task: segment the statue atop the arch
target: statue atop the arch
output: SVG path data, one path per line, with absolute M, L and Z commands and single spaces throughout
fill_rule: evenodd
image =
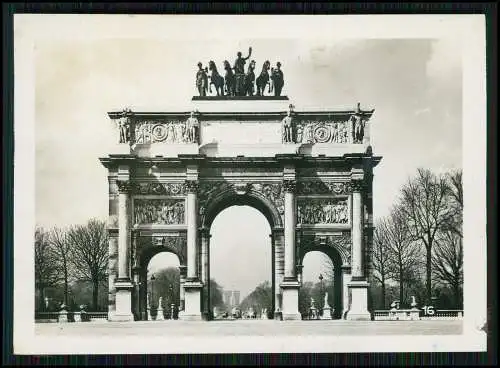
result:
M 284 77 L 283 73 L 281 69 L 281 63 L 277 61 L 276 68 L 271 68 L 271 78 L 274 91 L 274 96 L 281 96 L 281 92 L 284 85 Z
M 198 142 L 199 122 L 196 116 L 195 117 L 196 112 L 195 111 L 191 111 L 190 113 L 190 117 L 187 119 L 186 124 L 186 131 L 187 141 L 191 143 L 196 143 Z
M 249 46 L 249 52 L 247 57 L 242 57 L 242 53 L 240 52 L 237 53 L 237 57 L 234 63 L 234 68 L 233 66 L 235 77 L 234 75 L 235 81 L 235 92 L 234 90 L 236 96 L 245 96 L 247 91 L 246 80 L 245 70 L 244 72 L 246 62 L 250 57 L 253 49 Z
M 238 74 L 244 74 L 244 67 L 247 59 L 248 60 L 250 58 L 252 51 L 252 47 L 249 47 L 249 51 L 248 56 L 244 58 L 243 59 L 242 54 L 239 50 L 237 53 L 237 57 L 234 63 L 234 67 L 233 68 L 235 73 Z
M 287 115 L 282 119 L 283 139 L 283 143 L 293 143 L 293 128 L 292 115 L 294 106 L 290 104 L 289 106 L 289 110 L 287 111 Z
M 132 115 L 132 111 L 129 109 L 125 108 L 120 114 L 117 124 L 118 124 L 119 132 L 119 143 L 126 143 L 130 141 L 130 116 Z
M 363 115 L 363 112 L 360 107 L 360 103 L 358 101 L 355 111 L 355 113 L 351 116 L 350 121 L 352 125 L 352 139 L 353 143 L 361 143 L 363 142 L 365 122 L 365 119 Z
M 207 68 L 204 69 L 201 62 L 198 62 L 197 67 L 198 65 L 198 70 L 196 74 L 196 86 L 198 90 L 200 96 L 206 96 L 207 91 L 208 87 L 208 77 L 207 72 L 208 72 Z

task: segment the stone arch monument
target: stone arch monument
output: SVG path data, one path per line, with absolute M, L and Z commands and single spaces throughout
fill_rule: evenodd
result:
M 303 111 L 290 104 L 287 96 L 197 96 L 192 99 L 193 111 L 147 112 L 126 110 L 107 113 L 118 129 L 116 150 L 100 160 L 108 171 L 109 193 L 109 321 L 127 321 L 145 318 L 145 270 L 151 256 L 162 251 L 172 252 L 179 257 L 181 276 L 181 306 L 180 319 L 191 320 L 210 319 L 209 292 L 208 284 L 209 276 L 210 226 L 219 212 L 232 205 L 249 205 L 263 213 L 273 230 L 270 236 L 273 253 L 273 306 L 275 313 L 285 320 L 302 319 L 297 306 L 302 260 L 307 252 L 319 249 L 331 257 L 338 275 L 335 296 L 337 318 L 367 320 L 371 318 L 368 303 L 368 278 L 371 263 L 372 221 L 372 191 L 373 169 L 382 158 L 374 156 L 370 144 L 370 119 L 374 110 L 362 111 L 359 104 L 351 110 L 322 109 L 317 111 Z

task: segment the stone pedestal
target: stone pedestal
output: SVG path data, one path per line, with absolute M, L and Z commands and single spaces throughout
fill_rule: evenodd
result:
M 185 293 L 185 310 L 179 313 L 179 319 L 187 321 L 198 321 L 202 320 L 201 303 L 201 294 L 203 285 L 201 282 L 193 281 L 186 281 L 184 285 Z
M 368 299 L 368 290 L 369 284 L 365 281 L 351 281 L 348 285 L 351 295 L 351 302 L 350 309 L 347 314 L 347 320 L 371 320 L 371 315 L 368 309 L 367 301 Z
M 156 320 L 164 320 L 165 318 L 164 319 L 163 309 L 160 305 L 157 310 L 157 313 Z
M 69 322 L 68 321 L 68 316 L 67 318 L 68 313 L 66 309 L 62 309 L 59 313 L 58 320 L 58 322 L 63 323 Z
M 326 320 L 331 320 L 333 319 L 332 312 L 333 314 L 333 309 L 329 306 L 323 308 L 323 314 L 321 318 L 321 319 Z
M 74 322 L 81 322 L 81 316 L 80 312 L 74 312 Z
M 134 317 L 131 311 L 132 305 L 132 293 L 133 285 L 130 281 L 124 280 L 120 280 L 115 282 L 116 294 L 116 308 L 115 312 L 109 315 L 110 321 L 133 321 Z
M 296 281 L 288 281 L 286 280 L 280 284 L 283 291 L 282 308 L 282 320 L 301 320 L 301 315 L 298 309 L 298 295 L 300 283 Z
M 420 320 L 420 310 L 417 308 L 412 308 L 410 312 L 410 319 L 413 320 Z

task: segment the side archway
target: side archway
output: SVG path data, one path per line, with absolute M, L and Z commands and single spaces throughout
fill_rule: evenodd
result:
M 135 291 L 133 294 L 133 309 L 136 320 L 148 320 L 148 266 L 153 257 L 164 252 L 175 255 L 178 261 L 181 281 L 186 262 L 185 245 L 186 241 L 185 237 L 162 235 L 164 236 L 146 237 L 141 237 L 137 243 L 137 252 L 133 261 L 133 273 L 135 281 Z M 181 300 L 181 304 L 175 308 L 181 308 L 183 300 L 183 290 L 180 286 L 179 295 Z
M 342 268 L 347 266 L 350 260 L 346 251 L 342 252 L 342 248 L 333 246 L 322 239 L 317 239 L 313 238 L 306 241 L 302 240 L 298 254 L 298 259 L 297 264 L 302 273 L 304 259 L 307 254 L 315 251 L 320 252 L 329 257 L 333 265 L 334 290 L 333 295 L 333 303 L 332 307 L 334 308 L 333 317 L 336 319 L 341 319 L 344 309 L 344 294 L 345 294 Z

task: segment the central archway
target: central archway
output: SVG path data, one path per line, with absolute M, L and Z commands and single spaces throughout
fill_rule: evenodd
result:
M 271 270 L 270 275 L 272 294 L 272 301 L 270 307 L 270 311 L 274 312 L 279 302 L 279 285 L 281 274 L 277 274 L 275 265 L 276 261 L 275 237 L 282 233 L 283 220 L 279 211 L 274 204 L 261 194 L 259 192 L 248 190 L 243 193 L 238 193 L 238 190 L 225 190 L 212 197 L 208 203 L 205 210 L 200 213 L 200 222 L 202 225 L 200 229 L 201 238 L 200 265 L 199 271 L 204 285 L 202 301 L 202 310 L 205 319 L 210 320 L 214 319 L 213 307 L 211 303 L 210 286 L 211 273 L 210 270 L 212 263 L 210 257 L 210 248 L 215 245 L 211 238 L 211 234 L 214 222 L 222 212 L 234 207 L 247 207 L 250 211 L 254 209 L 264 216 L 268 225 L 265 236 L 270 238 L 262 240 L 270 244 L 270 260 Z M 252 265 L 249 265 L 248 273 L 252 271 Z M 245 218 L 240 218 L 236 221 L 245 221 Z M 241 257 L 241 254 L 235 254 L 236 257 Z M 268 313 L 272 316 L 274 313 Z

